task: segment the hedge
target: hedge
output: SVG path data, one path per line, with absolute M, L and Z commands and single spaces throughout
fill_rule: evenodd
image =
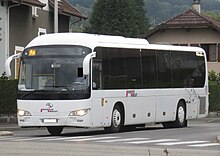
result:
M 220 85 L 214 82 L 210 82 L 209 85 L 209 94 L 210 92 L 209 97 L 209 102 L 210 106 L 209 107 L 209 111 L 220 111 Z
M 18 81 L 16 80 L 8 80 L 0 79 L 0 114 L 16 114 L 17 110 L 17 85 Z
M 17 96 L 17 80 L 8 80 L 0 79 L 0 115 L 3 114 L 16 114 L 17 108 L 17 100 L 16 102 Z M 220 85 L 214 82 L 210 82 L 209 85 L 209 91 L 210 93 L 209 98 L 210 108 L 209 106 L 209 111 L 220 111 Z

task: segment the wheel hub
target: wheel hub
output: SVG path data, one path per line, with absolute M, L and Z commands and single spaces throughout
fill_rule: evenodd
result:
M 183 123 L 185 118 L 185 112 L 183 107 L 179 107 L 178 112 L 178 118 L 181 123 Z
M 113 123 L 114 127 L 118 127 L 120 125 L 121 121 L 121 114 L 120 113 L 116 108 L 113 113 Z

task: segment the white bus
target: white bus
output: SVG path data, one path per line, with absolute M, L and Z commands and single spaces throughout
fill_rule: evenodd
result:
M 6 63 L 6 73 L 10 77 L 10 62 L 16 58 L 21 58 L 20 72 L 19 77 L 17 106 L 18 110 L 18 123 L 20 127 L 47 127 L 48 131 L 51 135 L 58 135 L 62 133 L 64 127 L 68 126 L 77 127 L 104 127 L 107 132 L 118 132 L 127 126 L 144 125 L 147 123 L 162 123 L 164 127 L 187 127 L 187 119 L 206 117 L 208 114 L 208 90 L 207 63 L 205 51 L 198 47 L 189 47 L 166 45 L 149 44 L 147 40 L 141 39 L 126 38 L 118 36 L 109 36 L 80 33 L 61 33 L 59 34 L 51 34 L 39 36 L 31 41 L 26 47 L 22 54 L 19 54 L 9 57 Z

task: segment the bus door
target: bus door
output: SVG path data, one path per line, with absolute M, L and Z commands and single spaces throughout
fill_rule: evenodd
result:
M 94 62 L 93 60 L 92 69 L 92 95 L 93 99 L 92 108 L 92 123 L 94 127 L 97 126 L 104 126 L 103 120 L 104 118 L 104 113 L 105 109 L 104 104 L 105 100 L 104 95 L 101 94 L 105 91 L 103 91 L 101 90 L 102 86 L 102 64 L 101 60 L 97 59 Z

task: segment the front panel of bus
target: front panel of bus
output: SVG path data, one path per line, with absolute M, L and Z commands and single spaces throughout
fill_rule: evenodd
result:
M 39 126 L 90 126 L 90 123 L 85 120 L 87 119 L 80 118 L 80 120 L 76 117 L 83 116 L 88 113 L 89 113 L 91 107 L 89 102 L 91 94 L 90 77 L 83 76 L 83 61 L 86 56 L 91 53 L 91 49 L 81 46 L 59 45 L 53 45 L 49 46 L 44 46 L 32 47 L 25 50 L 22 55 L 18 88 L 18 122 L 20 127 Z M 85 118 L 89 116 L 87 114 Z

